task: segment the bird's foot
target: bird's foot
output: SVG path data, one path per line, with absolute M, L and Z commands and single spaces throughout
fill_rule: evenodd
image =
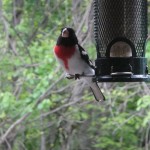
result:
M 80 79 L 80 74 L 75 74 L 74 76 L 75 80 Z
M 66 73 L 65 76 L 65 78 L 69 79 L 73 79 L 75 77 L 73 75 Z

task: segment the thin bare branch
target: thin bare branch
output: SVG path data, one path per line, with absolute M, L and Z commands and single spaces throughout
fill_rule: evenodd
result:
M 0 143 L 1 145 L 4 141 L 5 142 L 6 139 L 7 141 L 7 138 L 11 132 L 13 132 L 14 129 L 24 121 L 26 120 L 26 118 L 31 114 L 29 113 L 26 114 L 20 118 L 10 126 L 6 132 L 0 137 Z

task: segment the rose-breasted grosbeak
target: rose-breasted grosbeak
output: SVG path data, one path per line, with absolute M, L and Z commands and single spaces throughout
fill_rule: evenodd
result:
M 88 56 L 86 51 L 78 44 L 78 40 L 75 34 L 75 32 L 72 28 L 68 28 L 66 27 L 62 29 L 61 32 L 60 36 L 59 36 L 55 47 L 54 48 L 54 53 L 56 57 L 56 58 L 66 72 L 66 77 L 70 79 L 73 77 L 75 77 L 75 79 L 79 78 L 80 76 L 81 75 L 83 79 L 87 82 L 91 89 L 97 101 L 101 101 L 105 100 L 105 98 L 97 84 L 97 83 L 92 81 L 92 76 L 96 75 L 95 74 L 95 68 L 92 63 Z

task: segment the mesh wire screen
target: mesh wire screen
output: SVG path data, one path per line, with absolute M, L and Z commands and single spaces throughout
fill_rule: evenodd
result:
M 93 7 L 94 5 L 94 32 L 98 57 L 105 57 L 107 47 L 110 42 L 114 39 L 118 37 L 124 37 L 128 39 L 134 44 L 136 51 L 136 53 L 137 57 L 141 57 L 145 55 L 144 49 L 144 45 L 147 37 L 147 0 L 94 0 Z

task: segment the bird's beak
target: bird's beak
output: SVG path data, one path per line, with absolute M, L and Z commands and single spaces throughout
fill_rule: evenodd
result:
M 66 37 L 65 38 L 69 37 L 69 30 L 68 32 L 67 28 L 64 28 L 62 31 L 62 37 Z

